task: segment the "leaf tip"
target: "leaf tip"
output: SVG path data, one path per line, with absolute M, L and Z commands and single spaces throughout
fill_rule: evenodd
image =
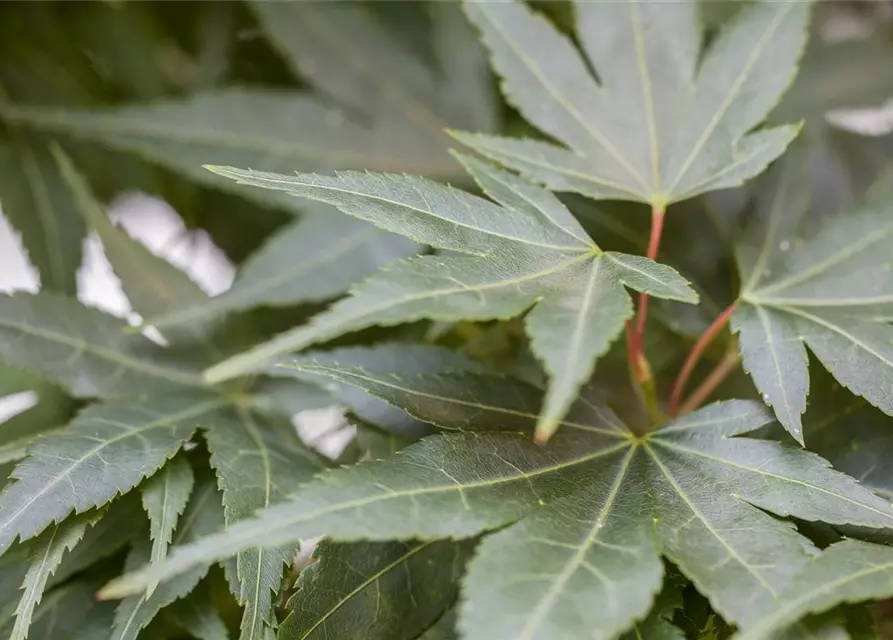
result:
M 551 417 L 548 417 L 540 420 L 535 430 L 534 437 L 534 442 L 539 445 L 546 445 L 551 437 L 557 430 L 559 424 L 557 420 Z

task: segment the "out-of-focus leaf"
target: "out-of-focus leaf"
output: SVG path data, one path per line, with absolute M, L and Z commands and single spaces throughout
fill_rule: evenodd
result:
M 0 355 L 7 362 L 38 374 L 60 385 L 75 397 L 159 396 L 202 387 L 200 379 L 190 365 L 166 361 L 169 357 L 147 338 L 127 332 L 127 324 L 115 317 L 85 306 L 74 300 L 48 292 L 35 294 L 0 295 Z
M 186 327 L 215 320 L 227 313 L 245 310 L 259 306 L 284 306 L 328 300 L 344 292 L 348 287 L 386 264 L 419 252 L 422 247 L 399 236 L 383 232 L 368 224 L 344 218 L 330 208 L 320 207 L 317 211 L 277 233 L 243 264 L 231 288 L 216 297 L 190 300 L 182 304 L 172 304 L 148 317 L 147 322 L 161 330 Z
M 40 274 L 41 284 L 44 288 L 61 292 L 73 297 L 77 292 L 76 275 L 82 261 L 82 244 L 85 234 L 84 222 L 71 201 L 68 191 L 50 152 L 41 142 L 19 136 L 6 143 L 0 141 L 0 200 L 3 214 L 20 234 L 29 258 Z
M 164 617 L 178 627 L 186 631 L 199 640 L 229 640 L 228 631 L 211 597 L 211 593 L 207 581 L 200 585 L 187 596 L 179 600 L 164 610 Z
M 31 374 L 17 368 L 0 364 L 0 398 L 21 394 L 33 393 L 36 397 L 33 405 L 0 422 L 0 462 L 6 462 L 23 458 L 27 448 L 37 437 L 66 423 L 70 417 L 73 403 L 70 398 L 56 386 L 48 383 Z M 23 396 L 23 401 L 27 400 L 27 396 Z

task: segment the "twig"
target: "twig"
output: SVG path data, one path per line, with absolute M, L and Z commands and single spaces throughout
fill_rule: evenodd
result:
M 705 350 L 728 322 L 736 306 L 737 300 L 727 307 L 713 322 L 698 339 L 688 356 L 677 378 L 668 407 L 668 413 L 670 417 L 677 415 L 679 406 L 686 383 Z
M 740 355 L 736 349 L 732 349 L 724 356 L 708 376 L 686 400 L 679 409 L 679 414 L 686 414 L 698 408 L 715 390 L 728 376 L 730 373 L 736 369 L 741 359 Z

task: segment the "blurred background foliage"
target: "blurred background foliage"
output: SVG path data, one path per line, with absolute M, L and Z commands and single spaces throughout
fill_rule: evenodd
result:
M 267 191 L 239 187 L 202 169 L 201 164 L 224 164 L 278 172 L 356 169 L 413 173 L 473 189 L 450 153 L 449 128 L 537 136 L 501 98 L 476 34 L 454 2 L 351 1 L 281 2 L 0 2 L 0 208 L 19 236 L 44 288 L 75 295 L 88 227 L 50 151 L 59 143 L 105 203 L 123 192 L 142 191 L 171 205 L 189 232 L 204 231 L 236 266 L 299 220 L 329 217 L 329 240 L 354 231 L 356 223 L 345 216 Z M 874 189 L 893 188 L 893 2 L 817 2 L 812 38 L 795 82 L 769 119 L 802 122 L 802 133 L 780 162 L 797 164 L 816 216 L 837 211 Z M 646 348 L 662 388 L 667 388 L 693 340 L 738 291 L 729 243 L 749 209 L 760 180 L 743 188 L 702 197 L 674 206 L 661 258 L 698 284 L 704 305 L 657 304 Z M 424 340 L 460 349 L 533 382 L 541 376 L 517 321 L 447 325 L 429 323 L 363 332 L 337 342 L 361 344 L 386 338 Z M 81 404 L 58 389 L 10 367 L 0 367 L 0 397 L 28 390 L 38 393 L 39 403 L 0 425 L 0 462 L 5 477 L 36 425 L 63 425 Z M 226 322 L 214 327 L 232 353 L 305 319 L 339 291 L 334 290 L 233 309 Z M 647 239 L 649 211 L 643 206 L 562 196 L 602 247 L 642 254 Z M 621 408 L 628 388 L 622 343 L 600 362 L 595 376 Z M 400 437 L 364 428 L 342 454 L 344 460 L 398 446 Z M 195 598 L 215 598 L 237 627 L 238 612 L 222 581 L 211 574 Z M 702 3 L 702 19 L 713 34 L 742 3 L 732 0 Z M 332 246 L 324 243 L 279 255 L 267 268 L 312 261 Z M 568 32 L 573 15 L 566 2 L 547 0 L 533 3 Z M 725 382 L 719 395 L 753 396 L 753 387 L 740 371 Z M 90 570 L 100 577 L 120 569 L 121 554 L 111 547 Z M 156 627 L 183 625 L 188 616 L 175 611 L 151 623 Z M 705 372 L 730 346 L 718 342 L 702 366 Z M 0 593 L 21 582 L 0 566 Z M 369 258 L 367 273 L 405 248 Z M 66 637 L 42 629 L 37 622 L 31 637 Z M 90 603 L 99 621 L 110 610 Z M 0 611 L 0 629 L 10 619 L 11 611 Z M 365 274 L 352 272 L 343 287 Z M 16 562 L 8 553 L 0 564 Z

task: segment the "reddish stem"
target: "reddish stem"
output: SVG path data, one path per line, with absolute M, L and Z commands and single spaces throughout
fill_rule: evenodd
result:
M 728 322 L 736 306 L 737 300 L 724 310 L 703 333 L 699 338 L 690 352 L 677 378 L 670 400 L 668 408 L 668 415 L 672 417 L 678 414 L 679 406 L 686 383 L 705 350 L 713 340 Z
M 635 373 L 639 367 L 638 363 L 642 355 L 643 341 L 646 324 L 648 301 L 648 295 L 641 292 L 638 299 L 636 319 L 634 327 L 628 323 L 628 352 L 629 364 Z M 650 259 L 655 260 L 658 254 L 662 235 L 665 212 L 665 207 L 654 205 L 652 209 L 650 236 L 646 256 Z
M 681 406 L 679 410 L 679 414 L 685 414 L 693 411 L 703 404 L 721 383 L 727 378 L 730 373 L 736 369 L 740 361 L 740 355 L 736 350 L 728 352 L 708 376 L 686 400 Z

